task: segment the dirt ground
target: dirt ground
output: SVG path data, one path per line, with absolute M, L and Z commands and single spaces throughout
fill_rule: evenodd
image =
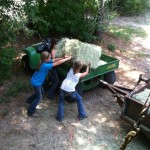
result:
M 101 87 L 97 87 L 83 94 L 83 99 L 85 110 L 89 113 L 89 117 L 87 119 L 80 121 L 77 118 L 77 110 L 76 103 L 72 103 L 72 104 L 65 102 L 65 119 L 61 124 L 54 119 L 57 111 L 58 97 L 58 93 L 56 93 L 55 100 L 51 101 L 44 97 L 37 109 L 38 117 L 27 117 L 26 110 L 25 99 L 34 91 L 21 93 L 16 97 L 11 99 L 11 103 L 0 103 L 0 150 L 118 150 L 123 142 L 123 139 L 132 128 L 133 127 L 121 119 L 120 116 L 122 110 L 109 90 Z M 115 57 L 120 60 L 119 68 L 116 70 L 117 80 L 115 84 L 133 89 L 141 73 L 145 77 L 150 78 L 150 48 L 149 43 L 145 44 L 149 38 L 150 32 L 148 38 L 143 39 L 136 37 L 129 43 L 124 44 L 120 39 L 115 39 L 105 35 L 105 44 L 113 41 L 118 46 L 117 50 L 113 53 L 106 51 L 106 53 Z M 142 27 L 146 30 L 150 25 L 149 13 L 146 16 L 134 18 L 117 18 L 114 22 L 119 24 L 127 23 L 123 25 L 133 25 L 136 27 Z M 150 150 L 150 144 L 147 138 L 144 135 L 140 134 L 127 146 L 127 150 Z M 19 75 L 12 77 L 11 81 L 7 81 L 4 85 L 0 87 L 0 97 L 4 92 L 4 91 L 10 84 L 10 83 L 18 78 L 28 82 L 31 76 L 20 73 Z M 24 41 L 24 44 L 15 45 L 20 49 L 29 44 L 36 41 Z M 123 52 L 119 51 L 122 48 L 126 50 Z M 141 50 L 143 55 L 139 55 Z M 146 21 L 141 24 L 141 22 Z

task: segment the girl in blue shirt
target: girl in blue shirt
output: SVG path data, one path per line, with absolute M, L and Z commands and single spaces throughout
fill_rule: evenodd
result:
M 50 69 L 51 71 L 52 67 L 54 67 L 63 63 L 71 59 L 71 57 L 61 58 L 56 58 L 52 60 L 51 57 L 50 53 L 46 51 L 43 51 L 41 54 L 41 60 L 40 64 L 39 64 L 37 69 L 33 75 L 31 79 L 31 84 L 34 88 L 35 94 L 28 98 L 28 100 L 26 102 L 30 104 L 29 109 L 28 107 L 27 115 L 30 116 L 34 116 L 34 115 L 36 108 L 36 107 L 42 98 L 42 96 L 43 90 L 42 85 Z

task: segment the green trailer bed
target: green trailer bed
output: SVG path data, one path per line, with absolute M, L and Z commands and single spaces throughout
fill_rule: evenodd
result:
M 84 91 L 85 90 L 91 89 L 99 85 L 99 81 L 95 79 L 97 79 L 98 78 L 103 80 L 111 84 L 112 84 L 116 81 L 116 77 L 115 70 L 118 69 L 119 64 L 119 60 L 113 57 L 106 55 L 102 54 L 100 58 L 100 63 L 101 65 L 95 69 L 90 69 L 90 70 L 89 74 L 82 79 L 79 83 L 80 87 L 82 86 L 82 90 Z M 48 50 L 47 46 L 46 49 L 43 49 L 45 45 L 46 42 L 41 42 L 32 45 L 25 48 L 24 51 L 26 53 L 22 58 L 22 66 L 24 71 L 28 72 L 28 71 L 36 69 L 36 65 L 37 66 L 40 59 L 40 53 L 44 50 Z M 58 73 L 61 81 L 66 77 L 67 73 L 71 67 L 72 66 L 72 62 L 67 62 L 57 67 Z M 50 44 L 51 43 L 47 44 L 50 45 Z M 83 69 L 84 71 L 84 68 Z
M 114 83 L 116 79 L 116 75 L 114 70 L 118 69 L 119 64 L 119 60 L 113 57 L 106 55 L 102 54 L 101 58 L 100 59 L 100 63 L 101 65 L 95 69 L 90 69 L 89 74 L 82 79 L 81 79 L 79 84 L 82 86 L 82 90 L 88 90 L 95 87 L 99 85 L 99 81 L 95 79 L 97 79 L 98 78 L 106 81 L 112 84 Z M 67 73 L 71 67 L 71 63 L 66 62 L 66 63 L 63 64 L 57 67 L 57 69 L 59 76 L 63 77 L 64 78 L 66 77 Z

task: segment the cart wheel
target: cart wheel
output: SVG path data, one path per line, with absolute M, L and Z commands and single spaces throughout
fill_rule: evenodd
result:
M 79 94 L 81 97 L 83 95 L 83 91 L 82 86 L 81 84 L 77 84 L 76 89 L 76 90 Z
M 108 82 L 110 84 L 114 84 L 116 80 L 116 75 L 115 71 L 113 71 L 106 73 L 104 76 L 104 81 Z
M 81 97 L 83 95 L 83 91 L 81 85 L 79 83 L 76 87 L 76 90 L 79 94 Z M 65 96 L 65 100 L 69 103 L 73 103 L 77 101 L 69 96 Z
M 29 64 L 29 60 L 27 55 L 24 55 L 22 58 L 22 67 L 24 72 L 29 72 L 30 70 Z

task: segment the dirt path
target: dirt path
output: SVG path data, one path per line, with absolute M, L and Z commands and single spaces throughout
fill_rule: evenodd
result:
M 138 37 L 134 37 L 132 40 L 131 46 L 130 48 L 135 51 L 141 51 L 146 54 L 150 54 L 150 41 L 149 43 L 150 39 L 150 12 L 147 12 L 146 14 L 142 16 L 128 17 L 122 17 L 124 18 L 119 17 L 115 19 L 114 19 L 112 23 L 120 26 L 121 24 L 121 26 L 132 27 L 136 28 L 138 30 L 140 28 L 144 30 L 147 34 L 147 37 L 145 38 Z
M 65 101 L 65 119 L 63 123 L 60 123 L 55 120 L 55 116 L 57 111 L 58 97 L 57 93 L 54 101 L 50 101 L 44 97 L 37 110 L 39 117 L 37 118 L 27 117 L 26 112 L 25 99 L 32 93 L 21 93 L 15 98 L 11 98 L 11 103 L 0 104 L 0 114 L 0 150 L 118 150 L 122 143 L 124 136 L 133 128 L 129 125 L 120 118 L 121 109 L 112 94 L 109 90 L 102 88 L 98 87 L 83 94 L 83 101 L 85 106 L 85 110 L 89 113 L 89 117 L 81 122 L 77 118 L 77 112 L 76 103 L 70 104 Z M 122 53 L 118 50 L 113 54 L 109 52 L 107 53 L 118 58 L 120 61 L 119 69 L 117 71 L 117 82 L 114 84 L 124 85 L 122 86 L 133 88 L 138 78 L 141 73 L 147 78 L 150 74 L 150 57 L 146 56 L 147 55 L 141 56 L 137 55 L 136 49 L 125 51 L 127 52 Z M 127 150 L 150 150 L 150 144 L 144 135 L 140 135 L 135 139 L 128 145 Z M 23 74 L 20 74 L 18 78 L 22 78 L 28 82 L 30 77 Z M 118 18 L 120 22 L 123 21 L 127 23 L 128 19 L 130 20 L 128 24 L 132 23 L 131 22 L 131 18 Z M 3 87 L 0 88 L 1 93 L 5 87 L 9 85 L 8 81 Z M 136 41 L 137 47 L 141 48 L 141 42 Z M 149 52 L 146 46 L 143 53 Z M 132 22 L 134 22 L 138 20 L 133 18 Z M 20 48 L 24 45 L 19 45 Z M 149 26 L 149 20 L 147 24 Z M 15 76 L 14 78 L 11 80 L 15 80 Z

